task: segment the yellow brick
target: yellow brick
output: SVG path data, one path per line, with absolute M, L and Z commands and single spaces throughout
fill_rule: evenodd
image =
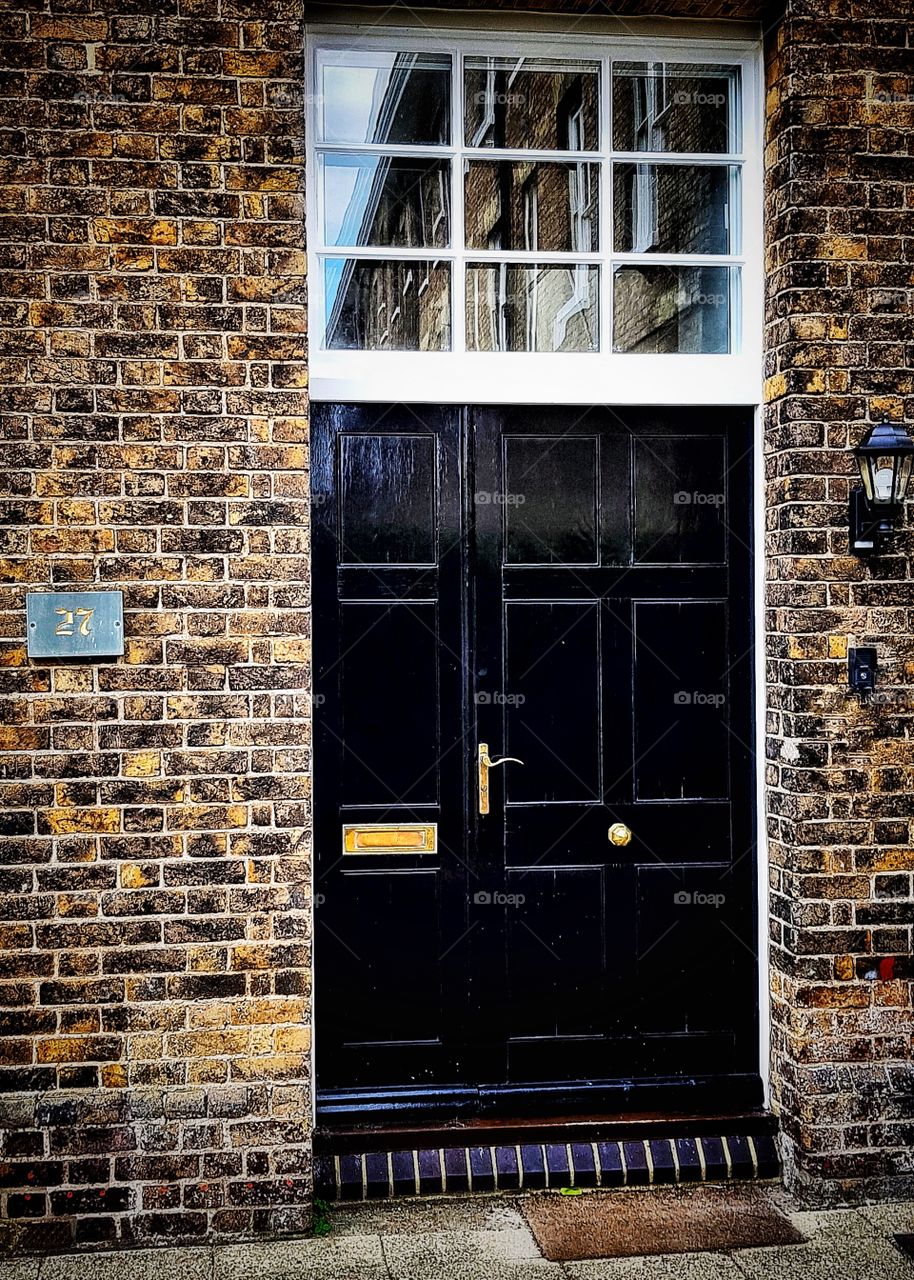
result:
M 887 418 L 898 421 L 904 420 L 904 400 L 897 396 L 877 396 L 870 398 L 869 405 L 871 418 Z
M 237 1023 L 255 1024 L 260 1023 L 295 1023 L 303 1021 L 308 1015 L 308 1004 L 304 999 L 297 997 L 276 997 L 256 1000 L 232 1006 L 232 1020 Z
M 256 1028 L 252 1029 L 249 1050 L 252 1055 L 257 1056 L 270 1053 L 273 1047 L 272 1041 L 273 1035 L 272 1029 L 266 1026 L 261 1026 Z
M 169 810 L 169 828 L 175 830 L 211 830 L 219 828 L 235 828 L 246 827 L 248 820 L 247 805 L 216 806 L 212 805 L 186 805 L 182 807 Z
M 158 885 L 159 881 L 158 867 L 146 868 L 140 865 L 127 863 L 120 866 L 119 871 L 119 883 L 122 888 L 140 888 Z
M 97 511 L 94 502 L 78 499 L 63 499 L 57 503 L 57 520 L 58 524 L 94 526 L 97 522 Z
M 98 905 L 90 897 L 81 895 L 71 896 L 61 894 L 56 897 L 55 904 L 57 914 L 62 917 L 77 917 L 82 918 L 98 916 Z M 80 861 L 95 861 L 90 857 L 81 859 Z
M 42 1063 L 97 1060 L 110 1043 L 110 1038 L 90 1037 L 76 1037 L 39 1039 L 36 1044 L 36 1061 Z
M 37 750 L 43 748 L 42 732 L 34 727 L 26 726 L 0 725 L 0 750 L 21 751 Z
M 288 1052 L 295 1053 L 309 1053 L 311 1048 L 311 1027 L 303 1026 L 296 1027 L 283 1027 L 276 1030 L 274 1044 L 276 1051 L 282 1053 Z
M 218 1030 L 205 1030 L 168 1036 L 166 1046 L 168 1053 L 174 1057 L 219 1057 L 249 1051 L 250 1033 L 247 1028 L 233 1028 Z
M 49 578 L 49 560 L 22 557 L 16 559 L 8 558 L 0 558 L 0 582 L 11 582 L 22 581 L 30 583 Z
M 16 667 L 25 665 L 27 660 L 27 651 L 25 645 L 17 645 L 7 649 L 0 650 L 0 666 L 9 667 Z
M 218 1001 L 202 1003 L 198 1005 L 191 1005 L 188 1011 L 190 1027 L 194 1029 L 207 1028 L 225 1028 L 238 1020 L 233 1017 L 234 1009 L 230 1003 Z
M 103 833 L 112 834 L 120 831 L 121 811 L 116 808 L 97 808 L 93 809 L 48 809 L 43 816 L 51 833 L 57 835 L 84 833 Z
M 125 643 L 125 652 L 124 659 L 126 663 L 133 665 L 157 664 L 161 661 L 162 653 L 162 643 L 159 639 L 137 638 L 126 638 Z
M 81 804 L 85 804 L 85 794 L 80 799 L 80 793 L 84 785 L 80 783 L 64 782 L 55 785 L 55 804 L 59 807 L 76 807 Z
M 177 243 L 177 223 L 167 220 L 116 218 L 99 217 L 92 222 L 96 243 L 155 245 L 173 245 Z
M 102 1067 L 101 1078 L 103 1087 L 114 1088 L 123 1088 L 127 1086 L 128 1082 L 128 1073 L 126 1067 L 122 1064 L 109 1064 Z
M 221 972 L 225 969 L 226 956 L 224 949 L 216 946 L 204 947 L 190 947 L 187 952 L 188 968 L 194 972 L 208 972 L 212 973 Z
M 187 1064 L 187 1080 L 189 1084 L 212 1083 L 226 1082 L 228 1080 L 229 1064 L 225 1059 L 191 1059 Z
M 258 969 L 263 970 L 271 968 L 273 962 L 270 948 L 266 946 L 250 945 L 237 945 L 232 950 L 232 970 Z
M 147 777 L 159 775 L 161 771 L 161 753 L 157 751 L 138 751 L 126 753 L 123 760 L 123 776 L 128 777 Z
M 128 1036 L 128 1059 L 133 1060 L 160 1060 L 163 1056 L 164 1037 L 160 1034 L 152 1032 Z
M 807 377 L 806 386 L 807 393 L 813 394 L 824 393 L 826 389 L 826 376 L 824 371 L 819 370 L 812 373 Z
M 787 389 L 786 378 L 783 372 L 766 379 L 764 386 L 764 398 L 766 402 L 770 402 L 784 395 Z
M 310 639 L 302 638 L 278 639 L 273 641 L 273 660 L 278 663 L 306 663 L 310 661 L 311 651 Z
M 58 693 L 84 693 L 93 691 L 94 680 L 93 669 L 90 667 L 54 668 L 52 675 L 54 691 Z
M 867 256 L 867 244 L 865 238 L 835 235 L 824 238 L 821 244 L 822 257 L 842 260 L 865 260 Z
M 828 641 L 828 657 L 834 659 L 844 659 L 847 657 L 848 645 L 848 640 L 846 636 L 829 636 Z
M 243 1080 L 265 1080 L 273 1082 L 283 1079 L 298 1079 L 306 1077 L 309 1072 L 309 1058 L 303 1055 L 271 1055 L 262 1057 L 246 1059 L 242 1058 L 233 1060 L 231 1064 L 231 1073 L 233 1078 Z

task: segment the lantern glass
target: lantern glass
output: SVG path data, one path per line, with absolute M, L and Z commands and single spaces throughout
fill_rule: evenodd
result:
M 880 424 L 872 427 L 855 452 L 867 503 L 879 507 L 899 506 L 904 501 L 911 475 L 914 456 L 914 443 L 904 428 L 889 424 Z

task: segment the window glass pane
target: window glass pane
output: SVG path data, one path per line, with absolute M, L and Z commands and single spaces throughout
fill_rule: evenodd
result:
M 430 260 L 339 259 L 326 259 L 324 267 L 325 309 L 327 320 L 325 345 L 332 349 L 447 351 L 450 347 L 450 270 L 449 265 Z
M 433 144 L 448 143 L 450 136 L 450 57 L 446 55 L 381 52 L 366 54 L 343 54 L 322 65 L 321 84 L 321 140 L 325 142 Z
M 560 63 L 536 59 L 470 57 L 465 61 L 465 141 L 468 146 L 556 150 L 596 150 L 598 145 L 599 70 L 597 63 Z
M 541 264 L 529 265 L 500 263 L 468 265 L 466 280 L 467 349 L 479 351 L 594 352 L 599 349 L 598 315 L 599 297 L 599 270 L 596 266 L 576 265 L 565 266 Z
M 540 250 L 550 252 L 594 252 L 598 250 L 598 218 L 599 174 L 598 165 L 586 163 L 487 161 L 468 161 L 465 175 L 465 223 L 467 248 L 474 249 Z
M 731 183 L 734 190 L 738 175 L 736 168 L 728 166 L 697 166 L 618 163 L 614 167 L 614 249 L 618 252 L 715 253 L 738 252 L 737 246 L 731 241 L 733 218 L 730 202 Z
M 450 162 L 379 156 L 325 155 L 322 159 L 324 198 L 324 242 L 333 245 L 361 246 L 444 247 L 449 243 L 449 196 Z
M 724 66 L 652 63 L 614 63 L 612 97 L 614 150 L 629 151 L 733 153 L 740 151 L 738 108 L 738 67 Z
M 736 283 L 732 268 L 699 266 L 621 266 L 614 271 L 613 317 L 613 349 L 618 352 L 657 353 L 727 353 L 731 348 L 731 283 Z

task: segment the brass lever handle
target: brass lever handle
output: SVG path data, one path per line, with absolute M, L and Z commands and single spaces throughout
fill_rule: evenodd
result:
M 488 755 L 488 743 L 480 743 L 478 749 L 478 779 L 479 801 L 479 814 L 484 815 L 489 814 L 489 783 L 488 774 L 490 769 L 511 762 L 523 764 L 523 761 L 515 757 L 504 757 L 493 759 Z

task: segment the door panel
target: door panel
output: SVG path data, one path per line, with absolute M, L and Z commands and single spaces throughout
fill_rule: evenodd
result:
M 698 799 L 702 802 L 729 796 L 727 702 L 727 610 L 725 601 L 639 601 L 633 601 L 632 645 L 634 654 L 632 681 L 634 733 L 633 787 L 637 801 Z
M 466 1059 L 467 1031 L 459 1011 L 466 1001 L 468 903 L 463 755 L 467 713 L 464 678 L 461 416 L 455 409 L 425 410 L 420 419 L 407 408 L 321 406 L 315 410 L 312 456 L 314 530 L 315 704 L 315 978 L 322 988 L 320 1086 L 325 1089 L 429 1083 L 472 1073 Z M 343 824 L 392 825 L 435 824 L 437 852 L 343 851 Z
M 601 788 L 600 610 L 597 603 L 506 602 L 504 609 L 505 677 L 503 684 L 506 710 L 504 736 L 506 754 L 524 760 L 522 768 L 506 770 L 504 786 L 506 804 L 555 803 L 599 800 Z M 571 704 L 580 707 L 576 716 L 567 714 Z
M 341 703 L 342 773 L 342 801 L 346 806 L 395 805 L 437 805 L 439 792 L 439 762 L 441 755 L 438 660 L 442 641 L 435 602 L 417 601 L 402 604 L 385 601 L 377 604 L 340 602 L 340 678 L 344 696 Z M 408 750 L 391 750 L 394 742 L 410 743 Z
M 317 406 L 314 413 L 315 802 L 318 1085 L 324 1113 L 373 1108 L 455 1116 L 470 1111 L 568 1108 L 657 1104 L 678 1083 L 677 1105 L 713 1080 L 715 1101 L 758 1102 L 753 830 L 751 571 L 751 416 L 745 410 L 477 409 Z M 437 823 L 438 852 L 340 853 L 342 823 Z M 479 813 L 476 752 L 484 742 L 492 758 L 520 757 L 489 770 L 489 813 Z M 631 829 L 630 843 L 615 845 L 607 834 L 619 822 Z

